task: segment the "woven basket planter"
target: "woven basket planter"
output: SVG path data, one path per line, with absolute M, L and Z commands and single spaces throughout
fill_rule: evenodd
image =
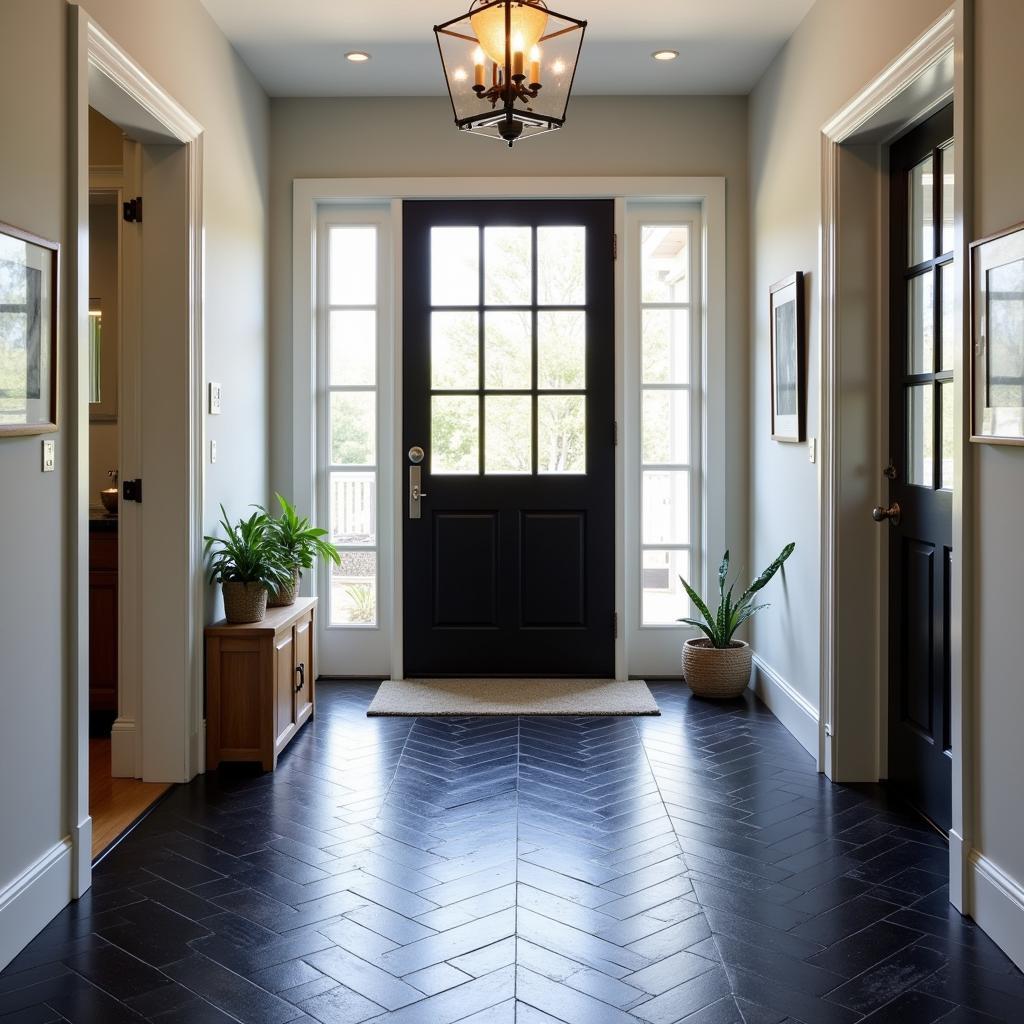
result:
M 267 604 L 268 607 L 281 607 L 293 605 L 296 601 L 300 579 L 300 569 L 296 566 L 293 570 L 292 581 L 291 585 L 269 593 Z
M 226 620 L 235 625 L 262 621 L 266 613 L 268 594 L 266 587 L 255 582 L 225 581 L 222 585 Z
M 739 697 L 747 687 L 750 679 L 752 655 L 749 645 L 742 641 L 732 641 L 729 648 L 721 649 L 714 648 L 708 639 L 699 638 L 685 641 L 682 653 L 682 668 L 684 680 L 697 697 L 724 699 Z

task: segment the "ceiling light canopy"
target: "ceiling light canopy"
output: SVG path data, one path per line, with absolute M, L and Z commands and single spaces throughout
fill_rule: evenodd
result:
M 434 28 L 458 129 L 504 140 L 510 147 L 520 138 L 556 129 L 563 125 L 587 22 L 549 10 L 543 0 L 473 0 L 470 11 Z
M 363 51 L 350 51 L 344 55 L 348 61 L 355 63 L 365 63 L 371 59 L 371 55 Z
M 654 60 L 663 62 L 675 60 L 679 56 L 679 52 L 677 50 L 669 49 L 657 50 L 651 55 Z

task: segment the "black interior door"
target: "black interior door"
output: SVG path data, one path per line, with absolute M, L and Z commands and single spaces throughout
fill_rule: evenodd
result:
M 953 358 L 957 342 L 953 253 L 953 109 L 949 105 L 894 145 L 891 151 L 891 268 L 890 429 L 892 460 L 885 474 L 890 477 L 890 502 L 899 505 L 899 515 L 891 514 L 890 579 L 889 776 L 891 783 L 944 832 L 951 824 L 950 667 L 949 657 L 954 425 Z
M 422 463 L 406 459 L 404 467 L 404 655 L 406 676 L 473 675 L 542 675 L 611 676 L 614 672 L 614 418 L 613 205 L 611 201 L 421 201 L 403 205 L 403 454 L 423 450 Z M 410 470 L 419 472 L 422 497 L 415 501 Z

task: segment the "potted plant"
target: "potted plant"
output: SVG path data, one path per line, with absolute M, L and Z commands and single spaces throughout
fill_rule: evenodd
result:
M 704 636 L 687 640 L 682 649 L 682 668 L 685 681 L 697 697 L 734 698 L 741 695 L 749 683 L 751 668 L 751 651 L 747 642 L 733 639 L 735 631 L 758 611 L 768 605 L 753 603 L 754 596 L 766 586 L 793 552 L 796 543 L 788 543 L 775 560 L 754 580 L 738 600 L 733 602 L 734 582 L 726 589 L 730 556 L 727 550 L 718 570 L 719 602 L 717 611 L 713 616 L 708 606 L 684 579 L 680 579 L 690 599 L 705 621 L 689 618 L 678 620 L 701 630 Z
M 287 585 L 291 574 L 283 567 L 267 515 L 261 510 L 232 526 L 222 504 L 220 517 L 225 537 L 205 536 L 205 550 L 210 559 L 210 582 L 222 584 L 226 620 L 231 623 L 248 623 L 262 621 L 267 605 L 268 592 Z
M 313 526 L 307 516 L 299 516 L 295 508 L 281 494 L 275 494 L 276 499 L 282 511 L 278 518 L 268 517 L 268 526 L 278 552 L 280 563 L 287 574 L 287 583 L 271 590 L 268 603 L 271 607 L 291 605 L 295 602 L 302 570 L 312 568 L 317 557 L 322 557 L 336 564 L 340 564 L 340 556 L 336 548 L 325 540 L 328 531 Z

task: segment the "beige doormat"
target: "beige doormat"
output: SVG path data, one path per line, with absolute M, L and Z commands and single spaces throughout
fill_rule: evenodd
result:
M 387 680 L 381 684 L 367 712 L 367 716 L 477 716 L 554 715 L 577 716 L 660 715 L 660 711 L 646 683 L 640 680 L 620 681 L 593 679 L 508 679 L 462 678 L 443 679 Z

